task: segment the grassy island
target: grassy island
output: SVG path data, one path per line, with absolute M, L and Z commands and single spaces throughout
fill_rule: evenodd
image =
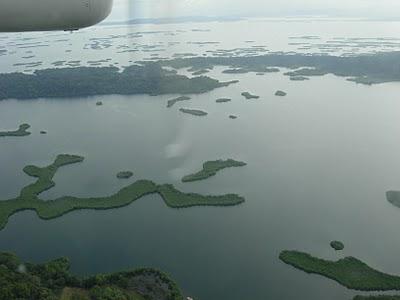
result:
M 27 131 L 30 127 L 30 125 L 28 124 L 21 124 L 17 130 L 13 131 L 8 131 L 0 132 L 0 137 L 20 137 L 30 135 L 31 133 Z
M 293 81 L 304 81 L 309 80 L 309 78 L 304 76 L 290 76 L 290 80 Z
M 307 273 L 320 275 L 329 278 L 350 289 L 365 291 L 379 291 L 400 290 L 400 277 L 383 273 L 372 268 L 363 262 L 353 257 L 348 257 L 335 261 L 331 261 L 317 258 L 305 253 L 297 251 L 282 251 L 279 257 L 283 262 Z
M 117 173 L 116 177 L 119 179 L 128 179 L 132 177 L 133 176 L 133 172 L 129 171 L 122 171 L 118 173 Z
M 173 106 L 176 103 L 182 101 L 187 101 L 191 99 L 190 97 L 186 96 L 182 96 L 172 99 L 168 100 L 167 105 L 168 108 Z
M 176 71 L 165 70 L 158 62 L 140 64 L 126 67 L 123 71 L 115 67 L 85 67 L 63 68 L 36 70 L 33 74 L 15 73 L 0 73 L 0 100 L 12 98 L 17 99 L 60 98 L 85 97 L 89 96 L 118 94 L 119 95 L 147 94 L 151 95 L 172 94 L 196 94 L 208 92 L 217 88 L 227 86 L 235 82 L 223 82 L 204 76 L 189 78 L 186 76 L 176 74 Z
M 204 111 L 200 110 L 192 109 L 188 109 L 183 108 L 179 109 L 179 110 L 184 113 L 189 114 L 196 116 L 204 116 L 208 115 L 208 113 Z
M 248 92 L 244 92 L 240 94 L 248 100 L 253 99 L 259 99 L 260 97 L 256 95 L 252 95 L 252 94 Z
M 283 91 L 279 90 L 277 92 L 276 90 L 275 96 L 283 97 L 287 95 L 287 93 Z
M 239 161 L 237 161 L 232 159 L 228 159 L 226 160 L 222 160 L 208 161 L 203 164 L 203 169 L 200 171 L 196 173 L 185 176 L 182 178 L 182 182 L 190 182 L 194 181 L 203 180 L 216 175 L 218 171 L 225 169 L 225 168 L 236 167 L 246 166 L 246 163 Z
M 232 119 L 236 119 L 239 118 L 235 115 L 229 115 L 229 118 Z
M 334 250 L 339 251 L 343 250 L 344 248 L 344 244 L 342 242 L 338 241 L 332 241 L 330 244 L 330 245 Z
M 215 102 L 220 103 L 224 103 L 229 102 L 232 100 L 229 98 L 220 98 L 215 100 L 217 101 Z
M 0 300 L 20 299 L 45 300 L 156 300 L 160 299 L 183 300 L 183 296 L 177 284 L 166 274 L 158 270 L 150 268 L 142 268 L 108 274 L 99 274 L 85 278 L 80 278 L 74 275 L 69 272 L 70 264 L 68 258 L 61 258 L 41 264 L 35 264 L 23 262 L 14 254 L 13 253 L 0 253 Z M 26 270 L 23 272 L 19 271 L 22 265 Z
M 53 219 L 75 210 L 84 209 L 96 209 L 101 210 L 122 207 L 128 205 L 144 196 L 151 194 L 159 194 L 167 205 L 172 208 L 182 208 L 196 206 L 220 206 L 237 205 L 244 202 L 244 198 L 234 194 L 220 195 L 222 196 L 203 195 L 192 193 L 184 193 L 176 189 L 171 185 L 159 185 L 149 180 L 139 180 L 123 188 L 113 195 L 102 197 L 79 198 L 79 197 L 66 196 L 55 199 L 46 201 L 39 198 L 39 195 L 55 186 L 53 178 L 59 168 L 66 165 L 82 162 L 84 158 L 80 156 L 63 154 L 58 156 L 54 162 L 47 167 L 27 166 L 24 168 L 24 172 L 31 177 L 36 177 L 37 181 L 22 188 L 20 195 L 16 198 L 5 200 L 0 200 L 0 230 L 5 227 L 10 216 L 20 211 L 27 210 L 34 210 L 41 219 Z
M 96 101 L 96 106 L 102 106 L 103 105 L 102 101 L 98 101 L 97 103 Z

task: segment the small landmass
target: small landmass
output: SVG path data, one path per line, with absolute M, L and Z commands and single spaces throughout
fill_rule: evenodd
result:
M 1 132 L 0 130 L 0 137 L 18 137 L 27 136 L 31 134 L 31 133 L 27 131 L 30 127 L 30 125 L 25 123 L 26 124 L 21 124 L 17 130 L 13 131 L 7 131 Z
M 244 92 L 240 94 L 248 100 L 253 99 L 259 99 L 260 97 L 256 95 L 252 95 L 252 94 L 248 92 Z
M 43 167 L 39 167 L 31 165 L 25 167 L 23 171 L 29 176 L 37 178 L 36 182 L 30 184 L 22 188 L 19 195 L 15 198 L 4 200 L 0 200 L 0 230 L 4 228 L 8 221 L 9 217 L 23 210 L 30 210 L 35 211 L 40 218 L 46 220 L 56 218 L 75 210 L 86 209 L 104 210 L 126 206 L 143 197 L 150 194 L 159 194 L 166 204 L 168 206 L 172 208 L 183 208 L 197 206 L 231 206 L 243 203 L 245 199 L 236 194 L 215 195 L 204 195 L 193 193 L 184 193 L 176 189 L 173 185 L 167 184 L 159 185 L 149 180 L 139 180 L 123 188 L 113 195 L 101 197 L 94 197 L 84 198 L 68 196 L 64 196 L 53 200 L 44 200 L 40 199 L 40 194 L 54 187 L 56 183 L 52 180 L 59 168 L 68 165 L 83 162 L 84 158 L 78 155 L 60 154 L 51 165 Z
M 235 115 L 229 115 L 229 118 L 232 119 L 236 119 L 239 118 Z
M 156 299 L 184 300 L 183 296 L 177 284 L 166 274 L 158 270 L 151 268 L 142 268 L 107 274 L 99 274 L 84 278 L 80 278 L 70 273 L 70 260 L 64 257 L 40 264 L 27 263 L 22 261 L 15 254 L 3 252 L 0 255 L 0 267 L 1 289 L 3 299 L 26 299 L 95 300 L 104 299 L 133 300 Z
M 184 113 L 189 114 L 196 116 L 204 116 L 208 115 L 208 113 L 204 111 L 200 110 L 192 109 L 188 109 L 183 108 L 179 109 L 179 110 Z
M 194 71 L 192 74 L 192 75 L 197 76 L 203 75 L 209 73 L 209 70 L 205 69 L 201 69 L 201 70 Z
M 332 241 L 330 244 L 331 247 L 337 251 L 340 251 L 344 249 L 344 244 L 342 242 L 338 241 Z
M 283 97 L 287 95 L 287 93 L 283 91 L 279 90 L 277 92 L 276 90 L 275 96 Z
M 400 277 L 398 276 L 390 275 L 376 270 L 354 257 L 348 257 L 335 261 L 326 260 L 314 257 L 307 253 L 296 251 L 282 251 L 279 257 L 283 262 L 307 273 L 312 274 L 317 274 L 333 280 L 350 289 L 364 291 L 379 291 L 400 290 Z
M 116 174 L 118 175 L 116 175 L 118 179 L 128 179 L 132 177 L 133 176 L 133 172 L 129 171 L 122 171 L 118 173 Z
M 48 133 L 46 132 L 48 131 L 42 130 L 41 129 L 40 134 L 44 135 Z
M 178 102 L 191 100 L 191 98 L 187 96 L 182 96 L 172 99 L 168 100 L 167 105 L 168 108 L 173 106 L 174 104 Z
M 353 298 L 353 300 L 400 300 L 400 296 L 390 295 L 382 295 L 364 296 L 358 295 Z
M 299 76 L 295 75 L 297 76 L 290 76 L 290 80 L 293 81 L 304 81 L 309 80 L 309 78 L 304 76 Z
M 222 103 L 229 102 L 233 99 L 229 98 L 218 98 L 220 99 L 216 99 L 217 104 L 218 103 Z
M 228 159 L 226 160 L 222 160 L 208 161 L 203 164 L 203 169 L 200 171 L 196 173 L 185 176 L 182 178 L 182 182 L 190 182 L 194 181 L 203 180 L 216 175 L 218 171 L 225 169 L 225 168 L 236 167 L 246 166 L 246 163 L 239 161 L 237 161 L 232 159 Z
M 96 106 L 102 106 L 103 104 L 103 102 L 102 101 L 98 101 L 97 103 L 96 101 Z

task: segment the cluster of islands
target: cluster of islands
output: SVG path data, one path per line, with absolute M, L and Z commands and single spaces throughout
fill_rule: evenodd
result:
M 40 199 L 39 195 L 55 186 L 53 178 L 60 167 L 67 165 L 83 162 L 84 158 L 76 155 L 60 154 L 53 163 L 45 167 L 41 167 L 30 165 L 25 167 L 23 171 L 29 176 L 37 178 L 36 182 L 23 187 L 18 197 L 12 199 L 0 200 L 0 230 L 5 227 L 10 216 L 18 212 L 25 210 L 34 210 L 41 219 L 51 219 L 59 217 L 71 211 L 82 209 L 95 209 L 100 210 L 116 208 L 125 206 L 149 194 L 159 194 L 166 204 L 168 206 L 172 208 L 184 208 L 196 206 L 231 206 L 243 203 L 245 199 L 237 194 L 213 195 L 204 195 L 193 193 L 184 193 L 178 190 L 172 184 L 157 184 L 149 180 L 138 180 L 128 185 L 113 195 L 103 197 L 83 198 L 68 196 L 61 197 L 53 200 L 46 200 Z M 127 171 L 119 174 L 120 178 L 126 178 L 130 177 L 131 173 Z

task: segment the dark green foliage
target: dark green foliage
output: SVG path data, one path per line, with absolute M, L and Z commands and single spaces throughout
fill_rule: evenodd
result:
M 330 246 L 334 249 L 338 251 L 340 251 L 344 249 L 344 244 L 342 242 L 338 241 L 332 241 L 330 244 Z
M 34 210 L 41 219 L 50 219 L 59 217 L 69 212 L 80 209 L 96 209 L 101 210 L 122 207 L 130 204 L 146 195 L 156 193 L 160 194 L 167 205 L 171 207 L 178 208 L 207 205 L 216 206 L 236 205 L 242 203 L 244 199 L 235 194 L 231 194 L 219 196 L 205 196 L 197 194 L 180 192 L 170 185 L 158 185 L 151 181 L 147 180 L 139 180 L 123 188 L 115 194 L 105 197 L 82 198 L 66 196 L 53 200 L 44 201 L 38 197 L 41 193 L 55 186 L 55 184 L 52 180 L 59 167 L 83 161 L 83 157 L 63 154 L 58 156 L 53 164 L 42 168 L 35 166 L 28 166 L 24 168 L 24 172 L 30 176 L 38 178 L 37 181 L 23 188 L 20 193 L 19 197 L 7 200 L 0 200 L 0 230 L 5 227 L 10 216 L 22 210 Z
M 126 68 L 121 72 L 116 67 L 90 67 L 64 68 L 37 70 L 34 74 L 10 73 L 6 73 L 0 74 L 0 100 L 10 98 L 23 99 L 50 98 L 81 97 L 99 95 L 122 94 L 120 95 L 143 94 L 147 94 L 154 95 L 174 93 L 188 94 L 204 93 L 219 87 L 226 86 L 234 82 L 221 83 L 217 80 L 202 76 L 200 77 L 189 78 L 185 76 L 175 74 L 175 72 L 164 70 L 159 63 L 147 63 L 142 65 L 133 65 Z
M 161 299 L 174 300 L 184 300 L 179 287 L 166 274 L 154 269 L 148 268 L 144 268 L 123 272 L 102 275 L 102 274 L 97 275 L 84 279 L 78 278 L 69 273 L 69 262 L 67 258 L 62 258 L 42 264 L 22 264 L 15 255 L 8 253 L 0 253 L 0 300 L 22 299 L 39 300 L 55 300 L 59 299 L 72 300 L 84 299 L 89 300 L 140 300 L 144 299 L 155 300 Z M 68 295 L 62 291 L 70 289 Z
M 18 127 L 20 128 L 14 131 L 10 131 L 0 132 L 0 137 L 8 137 L 12 136 L 17 137 L 30 135 L 31 133 L 26 130 L 30 128 L 30 125 L 28 124 L 23 124 Z
M 318 274 L 336 281 L 340 284 L 350 289 L 366 291 L 379 291 L 400 290 L 400 277 L 386 274 L 371 268 L 363 262 L 353 257 L 348 257 L 335 261 L 330 261 L 314 257 L 306 253 L 295 251 L 282 251 L 279 257 L 283 262 L 303 271 L 312 274 Z
M 184 113 L 189 114 L 196 116 L 206 116 L 208 113 L 204 111 L 200 110 L 192 109 L 180 108 L 179 110 Z
M 232 159 L 228 159 L 226 160 L 222 160 L 208 161 L 203 164 L 203 169 L 200 171 L 196 173 L 185 176 L 182 178 L 182 182 L 188 182 L 207 179 L 208 178 L 217 174 L 217 172 L 226 168 L 235 167 L 239 167 L 244 166 L 247 164 L 246 163 L 239 161 L 237 161 Z

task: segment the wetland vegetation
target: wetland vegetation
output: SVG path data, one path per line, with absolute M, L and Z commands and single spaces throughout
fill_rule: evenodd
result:
M 168 100 L 167 105 L 168 108 L 172 107 L 174 104 L 178 102 L 191 100 L 191 98 L 187 96 L 182 96 L 172 99 Z
M 243 92 L 240 94 L 248 100 L 253 99 L 259 99 L 260 97 L 256 95 L 254 95 L 248 92 Z

